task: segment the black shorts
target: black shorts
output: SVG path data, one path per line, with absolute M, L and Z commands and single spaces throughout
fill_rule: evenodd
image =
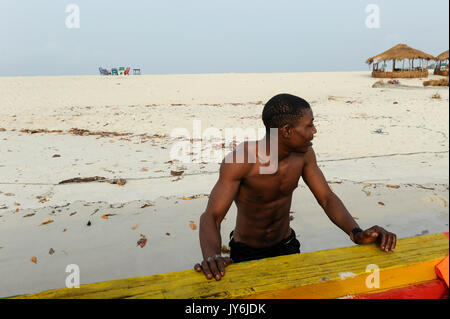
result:
M 292 228 L 290 236 L 284 239 L 277 244 L 270 247 L 257 248 L 253 248 L 243 243 L 239 242 L 235 242 L 233 236 L 233 230 L 230 234 L 230 240 L 229 244 L 230 250 L 230 256 L 234 263 L 260 259 L 264 258 L 275 257 L 285 255 L 300 253 L 300 242 L 296 238 L 296 234 Z

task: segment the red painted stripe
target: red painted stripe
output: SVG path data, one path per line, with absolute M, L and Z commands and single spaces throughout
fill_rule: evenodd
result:
M 387 291 L 378 293 L 357 295 L 352 299 L 444 299 L 448 298 L 449 294 L 449 290 L 444 281 L 438 279 L 427 282 L 402 288 L 394 289 Z
M 447 235 L 445 236 L 449 237 L 449 232 L 445 232 L 444 235 Z

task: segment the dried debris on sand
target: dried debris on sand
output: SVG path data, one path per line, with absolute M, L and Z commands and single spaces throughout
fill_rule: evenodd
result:
M 423 86 L 449 86 L 449 77 L 437 80 L 431 80 L 425 81 L 423 82 Z

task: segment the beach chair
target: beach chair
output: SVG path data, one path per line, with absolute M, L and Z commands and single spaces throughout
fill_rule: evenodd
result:
M 141 70 L 139 69 L 133 69 L 133 75 L 141 75 Z
M 386 83 L 394 85 L 398 85 L 401 83 L 397 80 L 390 80 Z
M 119 67 L 118 73 L 120 74 L 118 75 L 124 75 L 125 68 L 123 67 Z
M 129 68 L 128 66 L 124 72 L 124 75 L 129 75 L 130 70 L 130 66 Z
M 112 68 L 111 70 L 111 74 L 114 75 L 118 75 L 118 71 L 117 68 Z
M 103 67 L 99 67 L 100 74 L 103 75 L 109 75 L 112 73 L 110 72 L 106 69 L 101 68 Z
M 378 81 L 374 83 L 373 82 L 372 88 L 376 88 L 384 86 L 384 81 L 382 80 L 380 80 Z

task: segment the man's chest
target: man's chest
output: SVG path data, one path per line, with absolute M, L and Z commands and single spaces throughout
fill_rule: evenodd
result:
M 287 196 L 291 195 L 294 190 L 298 187 L 298 183 L 302 173 L 304 162 L 302 158 L 296 158 L 294 157 L 286 161 L 279 163 L 276 173 L 272 174 L 261 174 L 257 165 L 244 180 L 242 185 L 245 189 L 245 192 L 254 199 L 259 199 L 263 201 L 272 201 Z

